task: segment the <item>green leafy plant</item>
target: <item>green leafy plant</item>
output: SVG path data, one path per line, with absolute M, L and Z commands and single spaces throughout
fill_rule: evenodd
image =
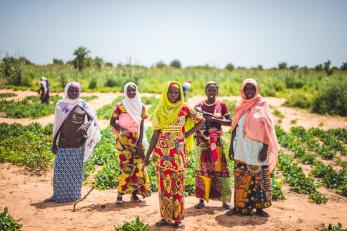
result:
M 126 221 L 120 226 L 116 227 L 115 228 L 116 231 L 148 231 L 150 230 L 150 226 L 148 224 L 144 224 L 139 218 L 138 216 L 135 220 L 131 221 L 130 222 Z
M 21 230 L 22 226 L 22 224 L 17 223 L 21 220 L 16 220 L 8 213 L 8 209 L 6 206 L 1 214 L 0 212 L 0 230 L 8 231 L 12 231 Z

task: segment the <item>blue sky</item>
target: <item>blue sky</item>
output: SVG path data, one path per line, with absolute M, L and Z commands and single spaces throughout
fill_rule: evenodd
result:
M 237 66 L 251 67 L 260 64 L 266 67 L 276 66 L 280 62 L 286 61 L 288 65 L 313 66 L 330 59 L 333 65 L 339 66 L 347 60 L 347 0 L 292 0 L 234 1 L 230 0 L 198 1 L 179 0 L 173 1 L 137 1 L 133 0 L 121 1 L 82 1 L 4 0 L 0 0 L 0 56 L 9 55 L 24 55 L 34 62 L 40 64 L 50 63 L 55 58 L 67 60 L 72 59 L 74 50 L 79 46 L 85 46 L 91 51 L 90 56 L 99 56 L 114 63 L 127 63 L 130 59 L 132 63 L 150 66 L 161 60 L 167 63 L 174 59 L 179 59 L 184 66 L 206 64 L 223 67 L 230 62 Z

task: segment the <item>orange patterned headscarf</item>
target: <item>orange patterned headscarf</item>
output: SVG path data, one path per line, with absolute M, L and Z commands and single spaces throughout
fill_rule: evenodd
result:
M 279 146 L 277 142 L 276 134 L 274 128 L 274 121 L 273 121 L 270 109 L 267 103 L 261 96 L 259 93 L 259 87 L 255 79 L 247 79 L 243 81 L 241 89 L 241 96 L 242 98 L 238 104 L 237 104 L 234 117 L 232 121 L 232 132 L 236 127 L 240 118 L 245 114 L 245 121 L 243 130 L 245 136 L 249 139 L 258 141 L 268 145 L 269 147 L 269 155 L 268 160 L 270 172 L 274 169 L 277 162 L 278 152 Z M 247 84 L 251 84 L 256 88 L 256 93 L 254 97 L 250 99 L 247 99 L 244 93 L 244 88 Z

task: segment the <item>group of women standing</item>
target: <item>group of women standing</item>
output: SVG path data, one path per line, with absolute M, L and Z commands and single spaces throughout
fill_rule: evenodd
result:
M 199 201 L 194 207 L 198 209 L 204 208 L 209 199 L 217 199 L 222 201 L 222 207 L 228 211 L 225 215 L 244 214 L 251 214 L 252 210 L 256 208 L 256 214 L 265 217 L 269 215 L 263 209 L 271 205 L 270 173 L 276 164 L 278 148 L 274 127 L 269 106 L 260 95 L 257 82 L 253 79 L 246 79 L 242 84 L 240 101 L 236 107 L 235 114 L 232 119 L 226 103 L 217 99 L 219 85 L 215 82 L 207 82 L 205 90 L 207 99 L 192 107 L 185 102 L 181 83 L 174 81 L 168 82 L 163 89 L 159 103 L 153 116 L 152 126 L 154 131 L 149 144 L 146 139 L 144 120 L 148 117 L 136 83 L 127 83 L 124 87 L 124 99 L 115 106 L 110 122 L 116 139 L 116 148 L 120 163 L 121 174 L 118 179 L 118 194 L 116 202 L 120 207 L 123 203 L 123 194 L 131 194 L 131 200 L 141 203 L 145 203 L 144 198 L 150 196 L 150 184 L 146 167 L 152 160 L 155 165 L 158 185 L 161 219 L 155 225 L 160 226 L 171 224 L 178 228 L 185 227 L 182 223 L 184 208 L 185 170 L 188 165 L 189 154 L 195 148 L 194 156 L 195 160 L 195 179 L 196 183 L 195 194 Z M 81 88 L 73 81 L 66 86 L 64 99 L 58 103 L 55 116 L 53 151 L 57 153 L 54 174 L 54 190 L 53 201 L 61 202 L 79 199 L 82 180 L 82 167 L 91 150 L 100 139 L 95 111 L 86 103 L 78 97 Z M 229 158 L 234 161 L 234 207 L 231 206 L 231 176 L 225 152 L 223 151 L 222 126 L 231 126 L 232 134 L 229 151 Z

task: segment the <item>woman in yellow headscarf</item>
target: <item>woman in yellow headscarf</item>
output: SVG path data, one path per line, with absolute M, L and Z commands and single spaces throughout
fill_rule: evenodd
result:
M 161 226 L 169 224 L 169 222 L 174 221 L 176 227 L 180 228 L 184 227 L 181 221 L 184 208 L 184 171 L 187 166 L 186 157 L 187 149 L 191 149 L 194 144 L 191 135 L 199 129 L 204 124 L 205 120 L 201 113 L 197 112 L 185 103 L 182 87 L 180 83 L 176 81 L 172 81 L 167 83 L 163 90 L 162 95 L 153 118 L 153 125 L 154 131 L 145 160 L 145 165 L 148 165 L 151 154 L 153 150 L 153 160 L 155 163 L 158 183 L 159 193 L 161 220 L 155 224 Z

